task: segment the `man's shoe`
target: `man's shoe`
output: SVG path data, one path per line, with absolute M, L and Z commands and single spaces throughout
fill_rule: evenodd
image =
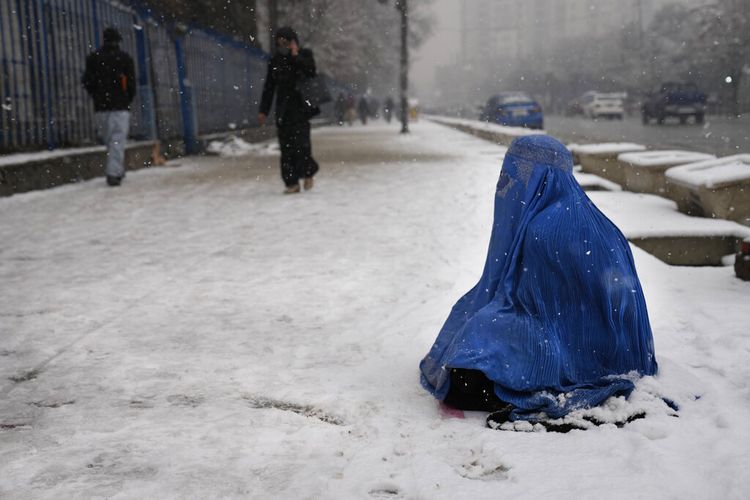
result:
M 122 178 L 117 176 L 106 176 L 106 180 L 108 185 L 112 187 L 120 186 Z
M 313 177 L 305 177 L 304 180 L 303 185 L 305 190 L 307 191 L 312 189 L 314 184 Z
M 285 189 L 283 193 L 286 194 L 290 194 L 299 193 L 300 191 L 300 184 L 296 184 L 292 186 L 289 186 Z

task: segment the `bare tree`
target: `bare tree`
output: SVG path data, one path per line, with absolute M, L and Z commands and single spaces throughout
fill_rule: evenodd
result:
M 169 21 L 187 23 L 191 23 L 223 33 L 231 37 L 249 44 L 257 44 L 257 31 L 256 0 L 234 0 L 230 2 L 217 2 L 210 0 L 141 0 L 131 2 L 151 9 L 155 15 Z
M 377 92 L 387 92 L 397 88 L 399 53 L 399 31 L 400 27 L 399 12 L 391 5 L 383 5 L 372 0 L 289 0 L 279 4 L 279 23 L 293 26 L 298 32 L 303 44 L 315 49 L 317 65 L 324 71 L 341 80 L 357 84 L 363 90 L 371 87 Z M 433 21 L 427 8 L 430 0 L 417 0 L 412 8 L 410 42 L 414 48 L 422 43 L 429 34 Z

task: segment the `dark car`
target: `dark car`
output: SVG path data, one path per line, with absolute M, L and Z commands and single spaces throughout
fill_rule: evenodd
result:
M 507 126 L 532 128 L 533 129 L 543 129 L 543 114 L 541 106 L 534 100 L 526 94 L 522 92 L 503 92 L 491 97 L 487 102 L 480 116 L 480 120 Z
M 736 276 L 745 281 L 750 281 L 750 238 L 746 238 L 741 244 L 739 251 L 736 255 L 734 267 Z
M 694 117 L 695 123 L 700 124 L 704 122 L 707 95 L 700 91 L 696 85 L 691 83 L 684 83 L 668 82 L 663 84 L 654 92 L 646 96 L 642 104 L 642 119 L 644 124 L 648 124 L 654 118 L 658 124 L 663 124 L 667 117 L 678 117 L 681 124 L 685 124 L 690 116 Z

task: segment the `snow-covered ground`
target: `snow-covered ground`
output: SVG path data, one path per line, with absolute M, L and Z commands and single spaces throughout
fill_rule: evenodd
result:
M 407 138 L 396 134 L 397 125 L 315 130 L 314 144 L 323 169 L 312 192 L 282 197 L 276 157 L 267 154 L 183 159 L 181 167 L 132 172 L 121 189 L 105 189 L 102 179 L 0 200 L 0 498 L 249 498 L 320 499 L 654 498 L 741 499 L 750 491 L 750 314 L 747 307 L 750 285 L 735 278 L 731 268 L 675 268 L 633 248 L 647 298 L 661 373 L 641 383 L 634 397 L 658 392 L 680 403 L 679 419 L 660 412 L 619 429 L 610 425 L 566 434 L 489 430 L 478 413 L 463 419 L 442 417 L 433 398 L 419 387 L 417 363 L 429 348 L 453 303 L 480 275 L 489 236 L 494 190 L 504 149 L 443 126 L 421 122 Z

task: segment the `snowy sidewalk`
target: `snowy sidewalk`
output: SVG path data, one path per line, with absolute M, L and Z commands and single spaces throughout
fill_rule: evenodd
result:
M 461 420 L 441 418 L 433 398 L 420 388 L 417 367 L 456 299 L 472 286 L 481 272 L 489 235 L 493 197 L 504 149 L 443 126 L 421 122 L 407 138 L 397 134 L 397 125 L 315 130 L 313 151 L 323 167 L 313 192 L 283 197 L 276 156 L 265 154 L 228 158 L 186 158 L 180 167 L 133 172 L 121 189 L 106 189 L 100 180 L 0 200 L 0 498 L 255 498 L 259 499 L 456 498 L 742 498 L 749 490 L 750 350 L 747 305 L 750 284 L 735 279 L 730 268 L 673 268 L 634 248 L 651 316 L 661 375 L 643 382 L 682 404 L 680 419 L 659 414 L 618 429 L 613 426 L 564 434 L 491 431 L 478 413 Z

